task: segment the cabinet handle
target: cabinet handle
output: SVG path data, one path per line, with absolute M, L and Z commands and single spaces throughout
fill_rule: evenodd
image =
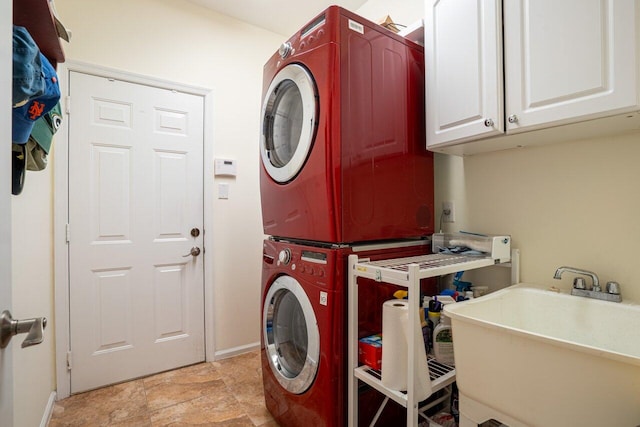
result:
M 518 122 L 518 118 L 517 115 L 513 114 L 515 115 L 510 115 L 508 118 L 508 122 L 513 124 Z
M 487 127 L 493 127 L 494 123 L 494 121 L 490 118 L 489 118 L 484 121 L 484 125 Z

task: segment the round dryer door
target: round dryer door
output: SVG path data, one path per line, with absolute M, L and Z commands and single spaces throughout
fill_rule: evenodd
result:
M 319 332 L 313 308 L 304 290 L 298 281 L 289 276 L 280 276 L 272 283 L 266 296 L 263 311 L 263 328 L 264 340 L 271 370 L 282 387 L 291 393 L 300 394 L 306 391 L 314 381 L 318 367 L 320 345 L 319 340 Z
M 263 164 L 267 172 L 276 182 L 283 183 L 288 182 L 296 176 L 306 161 L 313 142 L 317 114 L 316 107 L 316 87 L 310 74 L 305 68 L 297 64 L 290 64 L 277 73 L 270 85 L 264 99 L 262 109 L 263 130 L 261 140 L 261 155 Z

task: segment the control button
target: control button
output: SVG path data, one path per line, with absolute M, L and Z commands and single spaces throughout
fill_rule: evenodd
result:
M 324 36 L 325 32 L 323 29 L 320 29 L 317 33 L 318 38 L 322 38 Z
M 308 272 L 310 275 L 314 275 L 314 271 L 313 267 L 309 267 Z
M 304 41 L 300 43 L 299 48 L 300 50 L 304 50 L 305 46 L 306 48 L 306 44 Z
M 290 249 L 287 248 L 280 251 L 278 257 L 279 261 L 285 265 L 289 264 L 291 260 L 291 253 Z
M 310 44 L 314 42 L 315 42 L 315 37 L 313 36 L 309 36 L 308 40 Z
M 324 277 L 325 273 L 324 269 L 319 269 L 318 274 L 318 276 L 323 277 Z

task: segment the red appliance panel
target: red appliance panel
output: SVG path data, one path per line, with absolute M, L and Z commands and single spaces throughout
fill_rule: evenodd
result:
M 346 243 L 427 236 L 433 232 L 433 155 L 425 149 L 424 130 L 424 65 L 422 48 L 337 6 L 325 10 L 324 24 L 311 25 L 290 39 L 294 53 L 284 61 L 277 53 L 266 63 L 264 70 L 264 92 L 278 71 L 293 63 L 303 65 L 312 75 L 316 85 L 318 114 L 314 142 L 305 164 L 296 177 L 285 183 L 275 183 L 262 166 L 260 172 L 264 233 L 274 236 L 323 242 Z M 362 26 L 362 32 L 352 30 L 353 22 Z
M 342 103 L 341 135 L 342 143 L 341 169 L 343 180 L 341 188 L 342 200 L 336 201 L 341 208 L 342 237 L 346 241 L 359 241 L 420 236 L 433 233 L 433 155 L 425 150 L 424 93 L 424 61 L 422 49 L 399 43 L 382 30 L 355 31 L 349 26 L 350 17 L 343 16 L 341 25 Z
M 328 172 L 331 168 L 332 141 L 339 141 L 339 106 L 338 89 L 339 75 L 336 44 L 329 41 L 329 34 L 318 37 L 312 49 L 298 49 L 296 54 L 286 60 L 280 60 L 277 52 L 265 66 L 264 88 L 268 87 L 271 79 L 277 71 L 292 63 L 301 64 L 312 73 L 318 94 L 318 113 L 315 140 L 303 168 L 293 180 L 285 183 L 278 183 L 271 178 L 262 164 L 260 171 L 260 178 L 264 234 L 310 240 L 338 241 L 336 222 L 338 213 L 334 204 L 334 185 Z M 298 35 L 289 40 L 295 46 L 301 44 Z
M 405 246 L 407 242 L 397 243 L 404 246 L 380 248 L 374 250 L 364 247 L 331 248 L 311 246 L 282 241 L 265 240 L 263 255 L 262 294 L 262 308 L 270 285 L 281 275 L 287 275 L 294 278 L 302 285 L 313 307 L 319 329 L 320 349 L 319 366 L 314 383 L 307 391 L 301 394 L 293 394 L 282 388 L 275 377 L 269 364 L 265 348 L 264 335 L 262 335 L 262 370 L 267 408 L 282 427 L 301 425 L 299 420 L 304 420 L 304 426 L 346 426 L 346 344 L 347 293 L 346 280 L 347 256 L 353 252 L 373 260 L 421 255 L 427 253 L 430 248 L 426 241 L 412 242 L 413 246 Z M 394 287 L 385 287 L 368 280 L 372 286 L 360 292 L 360 312 L 361 335 L 365 329 L 379 328 L 381 324 L 381 307 L 394 291 Z M 303 260 L 304 253 L 320 253 L 326 258 L 326 265 Z M 290 262 L 286 265 L 278 261 L 280 251 L 290 250 Z M 320 292 L 327 292 L 327 306 L 321 303 Z

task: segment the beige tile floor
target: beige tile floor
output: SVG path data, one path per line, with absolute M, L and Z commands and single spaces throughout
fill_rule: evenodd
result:
M 278 427 L 265 407 L 262 385 L 259 350 L 212 363 L 203 363 L 72 396 L 56 403 L 48 427 L 75 426 L 128 426 L 132 427 L 181 426 L 197 425 L 201 426 L 266 427 Z

